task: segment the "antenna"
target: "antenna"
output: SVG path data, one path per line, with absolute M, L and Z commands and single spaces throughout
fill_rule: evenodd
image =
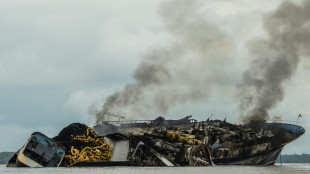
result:
M 210 120 L 212 118 L 213 114 L 213 112 L 210 116 L 209 118 L 208 116 L 208 120 Z
M 296 124 L 297 125 L 299 118 L 303 116 L 300 114 L 299 114 L 297 119 Z

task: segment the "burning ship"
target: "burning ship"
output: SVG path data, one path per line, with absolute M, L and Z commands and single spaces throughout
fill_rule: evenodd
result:
M 285 145 L 291 142 L 304 134 L 305 130 L 302 126 L 296 124 L 280 123 L 269 123 L 265 121 L 254 121 L 245 125 L 237 125 L 226 122 L 226 118 L 224 121 L 208 119 L 200 122 L 187 116 L 179 120 L 166 120 L 162 117 L 152 120 L 137 120 L 125 121 L 124 117 L 118 116 L 107 112 L 103 118 L 102 123 L 95 126 L 94 130 L 100 134 L 120 133 L 124 134 L 131 137 L 131 146 L 129 150 L 137 164 L 145 164 L 150 165 L 154 163 L 159 164 L 149 159 L 152 154 L 147 152 L 155 152 L 153 155 L 160 154 L 174 165 L 211 165 L 215 164 L 220 165 L 273 165 L 281 152 Z M 141 154 L 137 155 L 137 149 L 139 149 Z M 111 121 L 110 117 L 118 119 Z
M 264 121 L 255 121 L 245 125 L 238 125 L 229 123 L 224 120 L 214 120 L 198 121 L 189 116 L 183 118 L 178 120 L 167 120 L 163 117 L 159 117 L 154 120 L 134 120 L 126 121 L 124 117 L 106 112 L 101 123 L 91 128 L 79 123 L 74 123 L 65 128 L 55 138 L 49 138 L 40 133 L 39 141 L 32 141 L 37 134 L 33 134 L 27 142 L 12 158 L 9 162 L 7 166 L 23 166 L 34 167 L 57 166 L 170 166 L 202 166 L 225 165 L 273 165 L 281 152 L 285 145 L 293 141 L 305 133 L 305 128 L 297 124 L 279 123 L 271 123 Z

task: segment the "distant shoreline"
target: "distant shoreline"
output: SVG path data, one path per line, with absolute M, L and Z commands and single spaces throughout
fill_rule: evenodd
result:
M 281 163 L 281 159 L 282 161 L 282 163 L 310 163 L 310 154 L 302 153 L 304 154 L 284 154 L 280 155 L 276 161 L 277 163 Z
M 0 152 L 0 164 L 7 164 L 8 160 L 13 156 L 15 152 Z

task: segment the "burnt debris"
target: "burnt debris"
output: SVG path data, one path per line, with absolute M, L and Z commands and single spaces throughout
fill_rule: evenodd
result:
M 217 164 L 248 156 L 254 156 L 268 151 L 272 149 L 270 145 L 271 140 L 274 135 L 268 130 L 264 130 L 256 131 L 245 126 L 240 126 L 217 120 L 213 121 L 196 122 L 192 124 L 182 124 L 168 125 L 168 128 L 161 126 L 154 126 L 154 125 L 146 130 L 144 129 L 138 129 L 135 127 L 124 129 L 120 127 L 123 131 L 124 134 L 128 134 L 131 140 L 130 143 L 130 151 L 128 160 L 135 165 L 150 166 L 168 166 L 172 165 L 179 166 L 206 166 L 213 165 L 215 159 Z M 164 163 L 167 159 L 170 163 Z

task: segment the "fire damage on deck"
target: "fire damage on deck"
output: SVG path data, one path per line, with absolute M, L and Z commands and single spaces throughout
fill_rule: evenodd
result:
M 12 158 L 9 162 L 8 166 L 48 167 L 55 166 L 124 166 L 201 166 L 226 165 L 272 165 L 285 145 L 301 136 L 306 130 L 302 127 L 295 124 L 277 123 L 267 123 L 264 121 L 259 121 L 246 125 L 238 125 L 218 120 L 209 120 L 199 122 L 187 116 L 179 120 L 167 120 L 163 117 L 159 117 L 154 120 L 139 120 L 127 121 L 122 117 L 113 114 L 107 113 L 106 120 L 92 128 L 80 123 L 73 123 L 66 127 L 55 137 L 51 139 L 40 133 L 40 137 L 34 132 L 26 143 Z

